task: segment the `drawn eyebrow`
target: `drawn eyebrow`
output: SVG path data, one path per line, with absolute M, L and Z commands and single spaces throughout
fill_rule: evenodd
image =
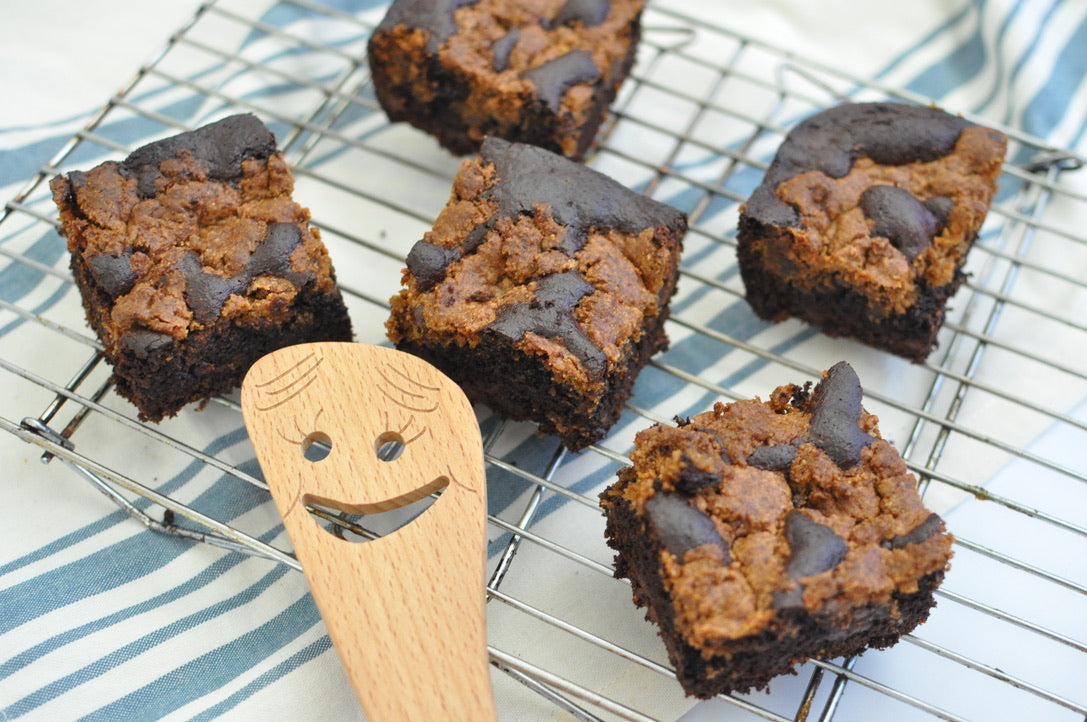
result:
M 272 403 L 263 406 L 258 404 L 256 408 L 260 411 L 272 409 L 283 404 L 300 394 L 317 379 L 317 371 L 324 359 L 311 352 L 301 359 L 294 365 L 272 379 L 255 385 L 258 392 L 261 396 L 284 397 L 271 399 Z M 277 388 L 267 388 L 285 381 L 283 385 Z
M 435 411 L 439 405 L 436 400 L 431 406 L 415 405 L 439 392 L 439 388 L 426 385 L 421 383 L 392 367 L 381 367 L 376 370 L 384 383 L 378 386 L 379 391 L 391 402 L 409 411 L 415 411 L 423 413 L 429 413 Z M 416 392 L 403 387 L 395 380 L 390 378 L 386 371 L 395 373 L 406 381 L 423 390 L 431 392 L 430 394 Z M 390 392 L 386 386 L 390 387 L 400 394 Z M 403 397 L 412 397 L 407 400 Z
M 320 429 L 319 424 L 319 420 L 324 411 L 323 407 L 318 409 L 311 426 L 313 430 L 308 433 L 301 428 L 297 418 L 293 419 L 294 427 L 298 434 L 298 438 L 291 438 L 281 430 L 276 432 L 280 437 L 289 443 L 302 445 L 311 433 Z

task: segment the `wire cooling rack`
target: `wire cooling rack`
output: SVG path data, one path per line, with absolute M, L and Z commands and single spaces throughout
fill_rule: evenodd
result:
M 758 182 L 784 132 L 796 120 L 842 99 L 919 99 L 798 58 L 727 28 L 685 15 L 682 2 L 660 2 L 647 10 L 639 60 L 589 163 L 630 186 L 683 209 L 691 216 L 680 283 L 668 328 L 672 346 L 644 371 L 621 421 L 603 442 L 576 456 L 524 425 L 502 422 L 481 409 L 491 503 L 488 626 L 492 662 L 523 696 L 579 719 L 645 719 L 658 713 L 639 691 L 664 685 L 680 697 L 655 631 L 631 605 L 627 583 L 614 579 L 595 497 L 622 464 L 637 429 L 707 409 L 717 400 L 765 396 L 780 383 L 809 381 L 842 357 L 851 361 L 865 385 L 867 405 L 918 476 L 928 504 L 944 514 L 957 537 L 955 560 L 930 621 L 891 649 L 853 659 L 810 662 L 763 693 L 715 699 L 694 711 L 724 719 L 865 719 L 876 711 L 884 719 L 1083 719 L 1087 714 L 1087 468 L 1082 451 L 1087 435 L 1087 360 L 1066 350 L 1085 346 L 1087 241 L 1081 229 L 1087 198 L 1061 179 L 1084 159 L 1014 132 L 1000 192 L 969 263 L 970 281 L 956 297 L 938 349 L 924 365 L 913 365 L 845 340 L 831 340 L 794 321 L 772 325 L 757 320 L 745 304 L 735 261 L 736 208 Z M 254 111 L 272 127 L 299 180 L 295 196 L 312 209 L 337 268 L 360 341 L 381 344 L 389 297 L 398 290 L 403 257 L 444 205 L 458 162 L 414 129 L 388 123 L 374 100 L 364 56 L 365 42 L 382 8 L 350 13 L 296 0 L 256 15 L 248 3 L 210 2 L 5 207 L 0 220 L 0 264 L 44 280 L 18 301 L 0 300 L 0 349 L 1 427 L 74 471 L 152 529 L 266 557 L 297 569 L 293 556 L 196 504 L 185 486 L 164 484 L 178 469 L 265 489 L 249 454 L 218 450 L 214 440 L 242 425 L 235 396 L 158 425 L 140 424 L 130 406 L 115 397 L 72 284 L 45 182 L 54 174 L 128 153 L 121 131 L 138 126 L 159 137 L 191 128 L 191 119 Z M 593 604 L 611 605 L 605 627 L 580 610 Z M 279 8 L 299 17 L 285 28 L 267 20 Z M 581 667 L 615 668 L 605 685 Z M 39 374 L 42 357 L 67 360 Z M 333 519 L 357 534 L 382 532 Z M 554 666 L 555 657 L 585 664 Z

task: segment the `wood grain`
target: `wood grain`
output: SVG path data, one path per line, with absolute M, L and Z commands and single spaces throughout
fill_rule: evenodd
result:
M 244 380 L 241 399 L 244 418 L 262 469 L 318 607 L 369 720 L 495 720 L 485 633 L 485 482 L 480 432 L 471 406 L 457 385 L 421 359 L 386 348 L 352 343 L 318 343 L 288 347 L 264 357 L 254 365 Z M 313 503 L 350 513 L 373 513 L 395 508 L 438 491 L 443 492 L 425 512 L 385 537 L 357 543 L 338 538 L 322 528 L 305 507 Z M 389 441 L 403 445 L 403 451 L 393 462 L 380 459 L 376 450 Z M 309 445 L 321 442 L 332 445 L 326 456 L 305 453 Z

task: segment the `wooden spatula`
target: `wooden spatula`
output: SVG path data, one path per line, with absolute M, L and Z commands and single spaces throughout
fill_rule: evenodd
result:
M 262 469 L 321 614 L 367 717 L 372 720 L 495 720 L 485 633 L 485 480 L 479 428 L 469 401 L 455 384 L 423 360 L 388 348 L 351 343 L 316 343 L 283 348 L 257 361 L 244 380 L 241 398 L 245 421 Z M 369 541 L 351 542 L 328 533 L 305 508 L 312 504 L 353 514 L 368 514 L 397 508 L 441 491 L 431 507 L 391 534 Z

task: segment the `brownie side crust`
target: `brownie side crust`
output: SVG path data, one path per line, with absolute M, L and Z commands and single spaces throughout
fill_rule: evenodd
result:
M 188 404 L 233 390 L 258 357 L 288 344 L 322 340 L 351 340 L 351 326 L 328 255 L 316 229 L 309 227 L 309 212 L 292 200 L 293 178 L 268 130 L 254 115 L 239 115 L 142 147 L 120 162 L 106 162 L 86 172 L 76 171 L 52 179 L 51 186 L 71 256 L 70 266 L 90 324 L 102 342 L 118 393 L 137 405 L 141 420 L 160 421 Z
M 535 421 L 543 432 L 557 434 L 570 449 L 580 449 L 599 439 L 616 420 L 638 374 L 651 355 L 668 344 L 663 328 L 678 273 L 678 260 L 687 219 L 680 211 L 637 194 L 604 175 L 540 148 L 489 137 L 476 158 L 462 163 L 450 200 L 431 229 L 409 252 L 401 293 L 393 298 L 387 333 L 397 347 L 427 359 L 460 384 L 470 398 L 511 419 Z
M 951 539 L 939 517 L 925 509 L 916 490 L 916 480 L 895 450 L 879 436 L 878 420 L 862 409 L 859 380 L 844 361 L 828 370 L 817 388 L 782 385 L 764 402 L 757 399 L 715 405 L 713 410 L 679 422 L 678 427 L 655 425 L 637 435 L 631 462 L 601 496 L 608 543 L 616 551 L 615 574 L 631 580 L 634 600 L 658 628 L 680 683 L 688 694 L 701 697 L 760 688 L 808 658 L 833 658 L 891 645 L 927 618 L 951 556 Z
M 763 181 L 740 210 L 738 259 L 748 301 L 758 316 L 776 322 L 792 316 L 817 326 L 829 335 L 851 337 L 921 363 L 934 348 L 948 300 L 965 280 L 962 268 L 987 213 L 1007 145 L 1002 133 L 978 126 L 934 108 L 893 103 L 844 104 L 807 118 L 787 135 Z
M 493 135 L 513 141 L 531 143 L 575 159 L 583 159 L 620 86 L 634 62 L 641 31 L 640 18 L 645 0 L 541 0 L 525 3 L 510 3 L 499 0 L 396 0 L 367 44 L 376 97 L 392 121 L 405 121 L 435 136 L 443 147 L 458 155 L 476 151 L 484 137 Z

